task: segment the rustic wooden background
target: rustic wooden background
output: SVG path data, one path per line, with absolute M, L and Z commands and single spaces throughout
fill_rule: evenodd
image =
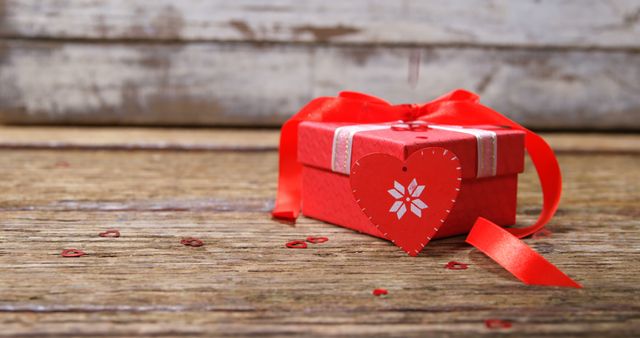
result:
M 302 218 L 295 227 L 269 218 L 276 182 L 278 132 L 274 130 L 234 130 L 139 128 L 0 127 L 0 278 L 0 337 L 207 337 L 215 335 L 305 336 L 488 337 L 640 337 L 640 240 L 638 236 L 640 195 L 640 136 L 628 134 L 613 138 L 600 135 L 566 134 L 544 135 L 557 151 L 565 179 L 563 204 L 549 227 L 550 237 L 528 238 L 524 241 L 584 286 L 580 289 L 526 286 L 474 248 L 464 243 L 464 236 L 434 241 L 417 257 L 409 257 L 391 243 L 309 218 Z M 534 170 L 529 162 L 520 180 L 518 216 L 520 224 L 532 223 L 540 210 L 540 194 Z M 312 235 L 329 237 L 329 241 L 303 250 L 286 249 L 284 243 Z M 483 322 L 488 319 L 509 320 L 512 328 L 488 329 Z M 79 248 L 88 254 L 82 258 L 64 258 L 59 255 L 64 248 Z M 180 245 L 181 237 L 198 236 L 206 245 L 196 248 Z M 469 264 L 468 270 L 452 271 L 442 267 L 452 259 Z M 120 238 L 100 238 L 97 233 L 115 227 L 123 234 Z M 387 297 L 372 296 L 373 288 L 389 289 Z
M 397 1 L 356 0 L 351 1 L 167 0 L 0 0 L 0 120 L 13 123 L 181 125 L 278 125 L 312 97 L 337 94 L 343 88 L 368 92 L 398 103 L 424 101 L 460 86 L 481 93 L 485 102 L 530 127 L 572 129 L 640 129 L 640 1 L 634 0 L 539 1 L 535 0 Z
M 640 1 L 636 0 L 402 0 L 303 1 L 285 0 L 0 0 L 0 123 L 23 124 L 0 128 L 0 337 L 207 337 L 212 335 L 331 336 L 467 337 L 500 335 L 507 337 L 639 337 L 640 331 L 640 136 L 636 133 L 582 133 L 586 130 L 640 131 Z M 275 128 L 311 98 L 348 89 L 372 93 L 396 103 L 423 102 L 459 86 L 478 92 L 488 104 L 532 128 L 557 131 L 543 135 L 556 150 L 564 175 L 564 195 L 558 214 L 547 227 L 552 235 L 529 237 L 524 241 L 584 286 L 583 290 L 525 286 L 476 249 L 465 244 L 462 236 L 435 241 L 417 258 L 408 257 L 388 242 L 304 217 L 295 226 L 270 219 L 276 189 L 278 132 Z M 518 224 L 531 224 L 539 212 L 541 195 L 530 161 L 519 181 Z M 328 236 L 330 241 L 302 250 L 286 249 L 285 242 L 312 235 Z M 206 245 L 196 248 L 182 246 L 181 237 L 199 236 Z M 454 271 L 442 268 L 451 259 L 470 264 L 468 270 Z M 487 319 L 509 320 L 512 327 L 493 329 L 484 326 Z M 79 258 L 61 258 L 61 250 L 74 247 L 88 254 Z M 101 238 L 98 232 L 118 227 L 121 238 Z M 174 126 L 241 126 L 245 128 L 178 128 Z M 388 288 L 388 296 L 373 297 L 373 288 Z M 34 124 L 72 124 L 97 126 L 23 126 Z

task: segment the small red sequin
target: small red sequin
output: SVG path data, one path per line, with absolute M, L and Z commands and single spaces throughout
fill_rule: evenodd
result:
M 204 243 L 202 240 L 195 238 L 190 237 L 186 238 L 183 238 L 180 243 L 186 246 L 199 247 L 204 245 Z
M 485 326 L 490 329 L 507 329 L 512 327 L 512 325 L 511 321 L 498 319 L 487 319 L 489 320 L 485 320 Z
M 328 240 L 328 238 L 326 237 L 317 237 L 309 236 L 311 237 L 307 237 L 306 241 L 310 243 L 316 244 L 321 243 L 327 242 Z
M 385 289 L 379 288 L 372 290 L 372 294 L 375 296 L 387 295 L 388 293 L 389 292 Z
M 62 257 L 80 257 L 85 255 L 86 253 L 82 251 L 77 249 L 72 248 L 70 249 L 64 249 L 61 254 Z
M 551 231 L 545 228 L 543 228 L 536 232 L 532 235 L 532 239 L 538 239 L 551 237 L 552 233 Z
M 307 246 L 306 242 L 300 240 L 296 240 L 294 241 L 293 241 L 286 243 L 286 247 L 288 248 L 299 249 L 306 249 L 307 247 Z
M 120 233 L 119 230 L 115 229 L 109 229 L 105 231 L 100 233 L 99 234 L 100 237 L 111 237 L 115 238 L 120 237 Z
M 451 261 L 445 265 L 445 268 L 452 270 L 464 270 L 468 268 L 468 265 L 464 263 L 453 261 Z

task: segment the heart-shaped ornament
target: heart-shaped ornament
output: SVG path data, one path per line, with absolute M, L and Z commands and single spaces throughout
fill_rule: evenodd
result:
M 455 154 L 441 147 L 430 147 L 416 151 L 404 162 L 390 155 L 379 153 L 369 154 L 357 160 L 352 166 L 350 180 L 353 195 L 361 209 L 383 234 L 388 239 L 412 256 L 416 256 L 435 235 L 448 216 L 454 204 L 460 189 L 461 177 L 461 168 L 459 160 Z

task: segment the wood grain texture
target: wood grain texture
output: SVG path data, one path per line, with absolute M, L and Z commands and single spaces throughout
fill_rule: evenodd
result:
M 355 335 L 460 337 L 481 336 L 633 337 L 640 335 L 640 241 L 637 235 L 640 198 L 640 157 L 637 153 L 563 152 L 559 157 L 565 179 L 563 204 L 550 226 L 552 236 L 525 241 L 585 286 L 581 290 L 524 286 L 480 253 L 464 244 L 462 236 L 432 242 L 419 258 L 408 257 L 388 242 L 303 217 L 296 226 L 277 223 L 269 218 L 276 181 L 277 155 L 275 151 L 246 152 L 216 151 L 183 152 L 168 149 L 125 151 L 67 149 L 44 144 L 41 149 L 0 149 L 0 268 L 0 336 L 95 337 L 135 336 L 288 335 L 331 336 Z M 540 191 L 530 163 L 520 181 L 518 223 L 531 223 L 539 210 Z M 329 242 L 302 250 L 285 249 L 284 242 L 310 235 L 329 236 Z M 486 329 L 483 322 L 491 317 L 512 320 L 513 328 L 497 331 Z M 631 136 L 613 142 L 602 136 L 606 148 L 633 148 L 638 138 Z M 74 259 L 59 257 L 60 250 L 70 247 L 84 249 L 89 255 Z M 197 236 L 207 243 L 201 248 L 184 247 L 179 242 L 183 236 Z M 453 271 L 442 268 L 450 259 L 470 263 L 469 270 Z M 108 228 L 119 228 L 123 236 L 115 239 L 97 237 L 97 233 Z M 566 134 L 554 137 L 567 144 L 586 144 Z M 389 296 L 378 298 L 371 295 L 372 288 L 388 288 Z M 146 137 L 141 130 L 137 139 L 152 140 L 164 131 L 153 131 Z M 100 139 L 120 139 L 121 130 L 109 137 L 104 131 Z M 261 132 L 254 137 L 244 136 L 259 147 Z M 70 139 L 82 139 L 80 130 Z
M 582 133 L 578 135 L 574 133 L 543 133 L 542 135 L 545 139 L 553 148 L 555 152 L 566 153 L 582 153 L 586 155 L 600 153 L 623 153 L 636 154 L 640 153 L 640 134 L 610 134 Z
M 0 148 L 17 149 L 72 149 L 105 150 L 207 150 L 261 151 L 277 150 L 279 142 L 279 129 L 243 129 L 181 128 L 97 127 L 29 126 L 31 127 L 0 125 Z M 633 154 L 640 153 L 640 135 L 632 133 L 571 133 L 547 132 L 541 134 L 557 153 L 580 154 Z
M 257 0 L 229 1 L 111 0 L 107 1 L 77 0 L 72 1 L 2 0 L 3 16 L 0 35 L 15 38 L 113 40 L 237 41 L 372 44 L 434 44 L 480 46 L 639 49 L 640 4 L 633 0 L 537 1 L 533 0 L 457 1 L 383 1 L 361 0 L 342 2 L 278 0 L 267 3 Z
M 25 128 L 20 126 L 0 126 L 0 148 L 46 149 L 57 148 L 68 149 L 111 150 L 152 150 L 156 149 L 181 150 L 213 150 L 254 151 L 277 150 L 279 141 L 279 131 L 274 129 L 227 129 L 151 128 L 120 127 L 115 129 L 108 127 L 84 127 L 34 126 Z
M 335 94 L 346 89 L 372 93 L 396 103 L 425 102 L 455 88 L 465 88 L 480 93 L 485 103 L 532 128 L 591 129 L 640 129 L 640 53 L 616 51 L 486 50 L 460 48 L 381 48 L 369 46 L 264 45 L 204 43 L 168 45 L 162 44 L 111 44 L 10 41 L 0 51 L 0 120 L 12 123 L 210 125 L 278 125 L 314 97 Z M 407 81 L 410 55 L 419 55 L 420 76 L 414 86 Z

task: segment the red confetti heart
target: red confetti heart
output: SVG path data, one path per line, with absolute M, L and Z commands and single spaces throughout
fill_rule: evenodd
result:
M 373 290 L 372 294 L 375 296 L 387 295 L 388 293 L 389 292 L 385 289 L 379 288 Z
M 307 237 L 306 241 L 313 244 L 323 243 L 328 241 L 328 238 L 326 237 L 315 237 L 309 236 L 311 237 Z
M 412 256 L 416 256 L 433 237 L 445 221 L 456 200 L 460 188 L 461 178 L 461 169 L 458 157 L 447 149 L 436 147 L 428 147 L 415 152 L 404 162 L 392 156 L 378 153 L 367 155 L 356 161 L 352 167 L 350 179 L 352 191 L 357 202 L 362 210 L 383 234 L 387 238 Z
M 99 236 L 102 237 L 111 237 L 115 238 L 120 237 L 120 233 L 119 230 L 115 229 L 109 229 L 104 232 L 99 233 Z
M 199 247 L 204 245 L 204 243 L 202 240 L 195 238 L 190 237 L 186 238 L 183 238 L 180 243 L 186 246 Z
M 294 241 L 293 241 L 286 243 L 286 247 L 288 248 L 297 249 L 306 249 L 307 247 L 307 246 L 306 242 L 298 240 Z
M 451 261 L 445 265 L 445 268 L 452 270 L 465 270 L 469 267 L 468 266 L 467 264 L 454 261 Z
M 65 249 L 61 252 L 61 256 L 64 257 L 80 257 L 85 255 L 86 253 L 82 251 L 77 249 L 72 248 L 70 249 Z
M 507 329 L 512 327 L 512 325 L 511 321 L 498 319 L 487 319 L 489 320 L 485 320 L 485 326 L 490 329 Z

